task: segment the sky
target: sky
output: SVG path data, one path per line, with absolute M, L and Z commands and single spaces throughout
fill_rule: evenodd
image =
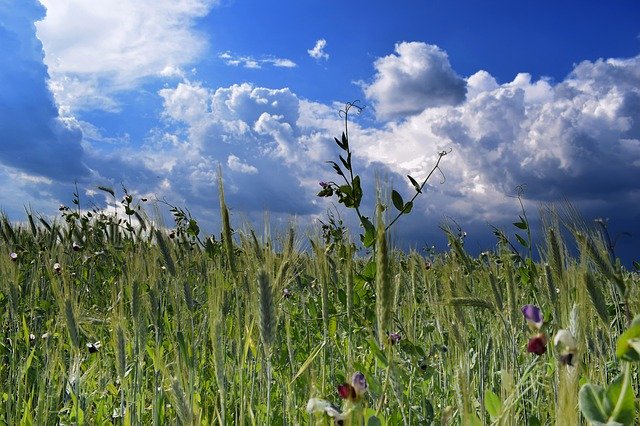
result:
M 339 111 L 346 102 L 358 100 L 365 110 L 351 117 L 349 132 L 355 170 L 364 183 L 363 212 L 373 215 L 376 181 L 411 198 L 413 189 L 405 175 L 424 180 L 442 150 L 450 151 L 411 212 L 394 226 L 393 239 L 400 248 L 446 247 L 440 226 L 448 222 L 466 231 L 471 252 L 494 248 L 493 225 L 513 236 L 520 206 L 514 195 L 523 187 L 522 201 L 536 231 L 538 209 L 569 201 L 591 223 L 598 218 L 606 219 L 618 253 L 626 263 L 640 258 L 640 81 L 640 3 L 635 0 L 560 2 L 406 0 L 401 2 L 379 1 L 117 0 L 0 0 L 0 209 L 13 220 L 25 220 L 25 207 L 46 216 L 56 215 L 59 204 L 69 204 L 76 184 L 84 208 L 107 203 L 96 187 L 101 184 L 187 208 L 208 232 L 218 233 L 216 171 L 220 165 L 235 227 L 247 223 L 260 230 L 267 211 L 272 222 L 314 226 L 333 206 L 330 200 L 316 197 L 320 181 L 337 180 L 326 161 L 337 159 L 338 148 L 332 140 L 344 130 Z M 358 232 L 353 212 L 337 206 L 340 216 Z

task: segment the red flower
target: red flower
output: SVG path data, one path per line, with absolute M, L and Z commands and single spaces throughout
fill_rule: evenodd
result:
M 540 356 L 546 353 L 546 347 L 547 341 L 545 335 L 541 333 L 529 339 L 527 347 L 527 351 L 530 353 L 533 353 Z
M 338 392 L 341 398 L 344 399 L 354 399 L 356 398 L 356 394 L 355 390 L 352 385 L 351 385 L 347 383 L 344 383 L 338 386 Z

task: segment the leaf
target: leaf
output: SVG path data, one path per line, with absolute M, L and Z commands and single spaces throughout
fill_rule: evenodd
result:
M 332 165 L 337 174 L 341 176 L 344 176 L 344 174 L 339 166 L 336 162 L 331 161 L 327 161 L 327 163 L 333 164 Z
M 109 187 L 105 186 L 97 186 L 97 189 L 108 193 L 111 194 L 112 197 L 115 197 L 115 193 L 113 189 Z
M 351 166 L 349 161 L 345 160 L 340 154 L 339 158 L 346 170 L 351 170 Z
M 193 237 L 197 237 L 200 233 L 200 229 L 198 225 L 196 220 L 192 219 L 189 220 L 189 225 L 187 229 L 187 233 Z
M 502 410 L 502 403 L 499 397 L 491 390 L 487 390 L 485 393 L 484 402 L 485 407 L 487 411 L 492 418 L 498 418 Z
M 354 207 L 359 207 L 362 199 L 363 193 L 361 186 L 360 180 L 360 176 L 355 176 L 352 183 L 353 191 L 352 195 L 354 202 Z
M 362 217 L 361 223 L 365 230 L 362 241 L 365 247 L 371 247 L 375 240 L 375 228 L 374 226 L 368 217 Z
M 640 262 L 636 261 L 633 261 L 632 263 L 634 268 L 635 268 L 636 271 L 640 271 Z
M 604 405 L 606 410 L 611 414 L 607 421 L 612 422 L 618 422 L 625 425 L 629 425 L 633 424 L 635 416 L 635 408 L 634 403 L 635 399 L 633 389 L 631 385 L 631 380 L 624 380 L 626 373 L 622 373 L 608 386 L 605 392 L 605 396 Z
M 291 384 L 301 375 L 304 373 L 304 372 L 310 365 L 326 344 L 326 340 L 325 342 L 321 342 L 317 348 L 313 351 L 307 359 L 302 365 L 296 374 L 292 379 L 290 383 Z
M 407 214 L 410 213 L 413 207 L 413 202 L 410 201 L 406 203 L 403 209 L 403 214 Z
M 421 187 L 419 184 L 412 176 L 408 175 L 407 176 L 408 178 L 418 193 L 422 193 Z
M 518 241 L 523 247 L 528 248 L 529 248 L 529 244 L 528 243 L 523 237 L 518 234 L 515 234 L 515 236 Z
M 640 343 L 640 315 L 635 317 L 629 328 L 625 332 L 621 334 L 617 340 L 616 349 L 616 355 L 619 359 L 633 362 L 640 361 L 640 353 L 639 349 Z
M 524 230 L 528 229 L 528 226 L 526 222 L 522 221 L 518 222 L 514 222 L 513 225 L 520 229 Z
M 370 337 L 366 340 L 369 345 L 370 348 L 375 357 L 382 363 L 383 368 L 387 366 L 388 362 L 387 358 L 380 348 L 378 346 L 374 339 Z
M 376 261 L 372 260 L 367 263 L 367 264 L 361 274 L 361 275 L 367 279 L 367 280 L 372 281 L 375 279 L 377 270 L 377 266 Z
M 341 149 L 346 150 L 346 146 L 342 144 L 342 143 L 338 138 L 334 138 L 334 139 L 337 144 Z
M 394 207 L 400 211 L 403 211 L 404 206 L 404 202 L 402 197 L 396 190 L 392 190 L 392 201 L 394 205 Z
M 348 150 L 348 139 L 344 131 L 342 134 L 342 144 L 343 144 L 345 148 L 343 149 Z
M 608 419 L 608 414 L 604 404 L 605 391 L 601 386 L 593 385 L 588 383 L 588 384 L 583 385 L 579 392 L 578 399 L 579 397 L 579 406 L 582 413 L 589 422 L 595 423 L 597 422 L 602 423 L 606 423 Z

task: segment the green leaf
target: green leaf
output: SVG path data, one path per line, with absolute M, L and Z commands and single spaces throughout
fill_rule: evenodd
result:
M 499 417 L 502 410 L 502 403 L 499 397 L 491 390 L 487 390 L 485 393 L 484 402 L 485 407 L 490 416 L 495 419 Z
M 377 270 L 377 266 L 376 261 L 372 260 L 367 263 L 361 275 L 367 279 L 367 280 L 372 281 L 375 279 Z
M 617 422 L 626 425 L 633 425 L 635 416 L 635 408 L 634 404 L 635 398 L 630 378 L 625 381 L 625 373 L 622 373 L 608 386 L 605 392 L 604 406 L 607 412 L 611 413 L 608 419 L 609 422 Z
M 360 176 L 355 176 L 352 183 L 353 189 L 352 198 L 353 196 L 354 203 L 354 207 L 359 207 L 363 196 L 363 192 L 361 188 Z
M 410 201 L 406 203 L 402 211 L 403 211 L 403 214 L 407 214 L 410 213 L 413 207 L 413 203 L 414 202 Z
M 587 420 L 592 423 L 606 423 L 609 416 L 604 404 L 605 390 L 600 386 L 587 383 L 580 389 L 578 397 L 579 401 L 579 406 L 582 413 Z
M 394 207 L 400 211 L 403 211 L 404 206 L 404 202 L 402 197 L 396 190 L 392 190 L 392 201 L 394 205 Z
M 374 339 L 371 337 L 367 339 L 367 343 L 368 343 L 371 350 L 375 357 L 381 362 L 382 366 L 382 368 L 386 367 L 388 365 L 388 361 L 386 356 L 378 346 Z
M 634 362 L 640 361 L 640 352 L 639 347 L 640 343 L 640 315 L 635 317 L 629 328 L 618 337 L 616 348 L 616 356 L 622 360 Z
M 374 226 L 368 217 L 362 217 L 361 223 L 365 230 L 362 241 L 365 247 L 371 247 L 375 241 L 375 228 Z
M 338 138 L 334 138 L 334 139 L 337 144 L 342 150 L 346 150 L 346 146 L 342 144 L 342 143 Z
M 345 148 L 343 149 L 348 150 L 348 139 L 344 131 L 342 134 L 341 140 L 342 138 L 342 144 Z
M 97 186 L 97 189 L 108 193 L 111 194 L 112 197 L 115 197 L 115 193 L 113 189 L 109 187 L 105 186 Z
M 520 229 L 524 230 L 528 229 L 528 226 L 526 222 L 522 221 L 518 222 L 514 222 L 513 225 Z
M 349 161 L 345 160 L 340 154 L 339 158 L 346 170 L 351 170 L 351 166 Z
M 187 233 L 193 237 L 197 237 L 200 233 L 200 229 L 198 225 L 196 220 L 192 219 L 189 220 L 189 225 L 187 229 Z
M 327 161 L 327 163 L 333 164 L 332 165 L 337 174 L 341 176 L 344 176 L 344 174 L 339 166 L 336 162 L 331 161 Z
M 412 176 L 408 175 L 407 176 L 408 178 L 418 193 L 423 193 L 419 184 Z
M 529 248 L 529 244 L 528 243 L 523 237 L 518 234 L 515 234 L 515 236 L 518 241 L 523 247 L 528 248 Z

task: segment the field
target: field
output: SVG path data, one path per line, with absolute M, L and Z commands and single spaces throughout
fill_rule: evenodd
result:
M 637 416 L 638 372 L 640 321 L 631 321 L 640 311 L 640 277 L 611 258 L 601 233 L 581 224 L 566 228 L 552 211 L 546 215 L 542 247 L 532 247 L 527 220 L 515 223 L 522 235 L 513 245 L 506 236 L 514 231 L 496 232 L 496 250 L 473 257 L 465 252 L 463 236 L 446 229 L 451 249 L 445 253 L 403 253 L 391 248 L 379 213 L 374 247 L 364 252 L 334 225 L 315 237 L 290 231 L 274 236 L 231 224 L 223 196 L 220 203 L 223 225 L 219 236 L 204 237 L 188 212 L 174 206 L 175 227 L 158 227 L 145 215 L 144 202 L 124 192 L 121 215 L 65 207 L 55 222 L 30 214 L 22 225 L 0 218 L 0 333 L 0 423 L 9 425 L 82 424 L 235 424 L 274 425 L 319 424 L 413 425 L 442 424 L 485 425 L 586 424 L 585 417 L 633 425 Z M 577 247 L 576 256 L 569 256 L 569 245 Z M 533 261 L 532 254 L 539 249 L 541 261 Z M 112 188 L 101 188 L 116 198 Z

